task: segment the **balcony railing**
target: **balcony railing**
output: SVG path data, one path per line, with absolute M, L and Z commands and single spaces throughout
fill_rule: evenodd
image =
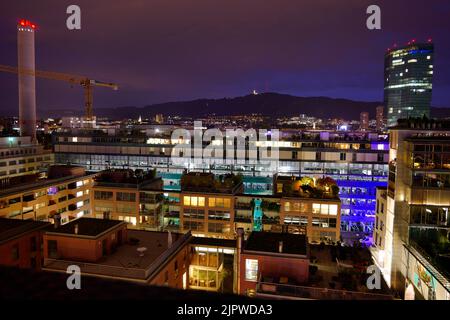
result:
M 390 300 L 394 298 L 389 295 L 372 293 L 358 292 L 352 291 L 323 288 L 303 286 L 265 282 L 258 282 L 256 290 L 256 296 L 269 296 L 273 298 L 277 296 L 282 296 L 301 299 L 334 300 Z

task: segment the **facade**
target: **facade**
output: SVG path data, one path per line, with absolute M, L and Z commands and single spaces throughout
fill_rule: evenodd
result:
M 11 219 L 0 218 L 0 265 L 5 266 L 11 266 L 21 268 L 29 268 L 37 270 L 41 269 L 43 259 L 42 248 L 41 246 L 42 242 L 43 230 L 49 226 L 49 223 L 36 221 Z
M 385 126 L 384 121 L 384 106 L 378 106 L 376 109 L 376 130 L 379 132 L 383 131 Z
M 360 130 L 365 131 L 369 130 L 369 113 L 367 112 L 361 112 L 360 115 Z
M 28 219 L 54 222 L 64 224 L 75 218 L 91 214 L 90 193 L 95 174 L 86 173 L 83 167 L 69 166 L 53 166 L 49 168 L 48 178 L 40 179 L 36 176 L 28 175 L 15 180 L 15 184 L 10 184 L 7 188 L 0 190 L 0 217 L 28 220 Z
M 387 215 L 393 215 L 393 225 L 386 223 L 386 237 L 384 241 L 385 250 L 392 251 L 391 268 L 384 271 L 385 280 L 400 292 L 407 292 L 407 296 L 419 296 L 425 299 L 450 299 L 450 286 L 449 277 L 448 250 L 450 243 L 450 218 L 448 213 L 450 209 L 450 126 L 447 122 L 418 119 L 401 121 L 397 127 L 391 128 L 391 142 L 388 191 L 387 196 Z M 387 235 L 392 233 L 393 237 L 392 242 Z
M 431 42 L 420 44 L 413 41 L 406 46 L 388 51 L 385 56 L 384 91 L 384 104 L 387 109 L 387 123 L 388 127 L 395 126 L 398 119 L 406 119 L 410 117 L 429 117 L 432 92 L 433 66 L 434 47 Z
M 10 179 L 13 178 L 29 174 L 41 174 L 45 172 L 50 164 L 53 164 L 54 160 L 54 155 L 50 150 L 45 150 L 43 146 L 32 143 L 31 137 L 0 137 L 0 186 L 4 187 L 10 183 Z
M 182 289 L 187 289 L 190 256 L 189 243 L 191 237 L 190 233 L 184 234 L 135 230 L 127 230 L 127 225 L 124 221 L 87 218 L 80 218 L 60 227 L 47 231 L 44 235 L 44 265 L 43 270 L 65 273 L 69 265 L 80 265 L 82 274 L 159 286 L 167 286 Z
M 180 208 L 180 226 L 183 231 L 191 230 L 194 235 L 208 235 L 209 237 L 234 238 L 235 231 L 233 222 L 235 214 L 234 210 L 235 204 L 235 195 L 243 191 L 243 186 L 241 181 L 238 176 L 225 176 L 222 181 L 210 173 L 202 173 L 193 172 L 184 174 L 181 181 Z
M 387 274 L 389 269 L 391 271 L 392 258 L 393 224 L 394 220 L 394 216 L 392 212 L 388 211 L 387 200 L 387 188 L 377 188 L 376 218 L 373 237 L 373 246 L 371 247 L 371 251 L 373 260 L 377 266 L 382 272 L 383 274 Z M 386 275 L 385 279 L 388 285 L 390 285 L 390 277 Z
M 153 172 L 137 174 L 131 170 L 122 170 L 119 169 L 103 171 L 97 176 L 93 185 L 91 196 L 92 210 L 93 216 L 101 219 L 106 218 L 128 222 L 130 228 L 155 230 L 159 230 L 161 223 L 161 218 L 163 203 L 162 181 L 161 178 L 155 178 Z
M 297 285 L 306 284 L 309 279 L 309 263 L 308 246 L 305 235 L 297 235 L 285 233 L 252 232 L 246 242 L 239 245 L 238 281 L 238 293 L 243 295 L 254 296 L 261 291 L 276 291 L 277 284 L 286 285 Z M 238 241 L 243 241 L 242 235 Z
M 280 158 L 275 168 L 262 167 L 252 160 L 246 160 L 245 164 L 238 163 L 237 160 L 215 159 L 215 165 L 206 161 L 199 163 L 191 161 L 182 166 L 171 161 L 171 154 L 174 144 L 170 138 L 170 132 L 163 135 L 144 133 L 133 133 L 126 131 L 114 131 L 106 130 L 93 132 L 85 130 L 71 130 L 57 133 L 53 136 L 56 163 L 70 163 L 85 166 L 88 170 L 99 171 L 111 168 L 156 169 L 159 176 L 163 179 L 165 191 L 180 191 L 180 181 L 183 170 L 211 172 L 217 174 L 236 172 L 243 174 L 244 192 L 248 194 L 271 194 L 273 190 L 272 176 L 276 173 L 287 176 L 309 176 L 318 178 L 329 175 L 339 184 L 342 203 L 341 210 L 341 230 L 344 235 L 364 234 L 372 236 L 375 217 L 375 202 L 376 186 L 386 186 L 388 170 L 388 144 L 387 135 L 367 132 L 358 132 L 301 131 L 297 130 L 280 132 L 281 140 L 273 144 L 279 148 Z

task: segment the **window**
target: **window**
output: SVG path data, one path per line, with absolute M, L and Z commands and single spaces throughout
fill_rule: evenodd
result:
M 208 203 L 209 207 L 216 207 L 229 208 L 231 207 L 231 203 L 230 199 L 226 198 L 209 198 L 209 202 Z
M 229 224 L 217 223 L 208 223 L 208 232 L 215 233 L 226 233 L 230 232 L 230 229 Z
M 246 259 L 245 266 L 245 280 L 248 281 L 252 281 L 256 282 L 257 281 L 258 271 L 258 260 L 254 259 Z
M 30 248 L 31 252 L 35 252 L 37 249 L 37 244 L 36 237 L 31 237 L 30 240 Z
M 20 245 L 16 244 L 12 247 L 11 251 L 12 259 L 13 261 L 17 261 L 19 258 L 19 246 Z
M 329 205 L 329 215 L 337 215 L 338 207 L 337 205 Z
M 131 202 L 135 202 L 136 200 L 136 194 L 134 193 L 121 192 L 117 192 L 116 196 L 116 200 L 119 201 Z
M 105 191 L 94 191 L 94 199 L 99 200 L 112 200 L 113 198 L 113 192 Z
M 312 209 L 312 213 L 320 213 L 320 204 L 314 203 L 313 204 Z
M 56 259 L 58 255 L 57 248 L 57 241 L 55 240 L 48 240 L 47 242 L 48 252 L 48 256 L 51 258 Z
M 185 196 L 183 198 L 183 202 L 185 206 L 202 207 L 206 206 L 205 205 L 205 198 L 203 197 Z

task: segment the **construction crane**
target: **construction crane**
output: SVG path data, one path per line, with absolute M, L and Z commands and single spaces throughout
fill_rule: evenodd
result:
M 0 72 L 5 72 L 17 74 L 21 74 L 33 76 L 41 78 L 57 80 L 64 81 L 74 84 L 82 86 L 84 89 L 84 100 L 85 112 L 87 120 L 93 120 L 93 86 L 104 87 L 108 87 L 114 90 L 118 90 L 118 85 L 114 83 L 107 83 L 87 78 L 89 77 L 48 71 L 34 70 L 36 71 L 31 70 L 23 69 L 19 71 L 19 68 L 11 66 L 4 65 L 0 65 Z

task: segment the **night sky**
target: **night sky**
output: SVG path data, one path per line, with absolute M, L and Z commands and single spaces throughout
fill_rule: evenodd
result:
M 450 0 L 341 0 L 113 0 L 77 1 L 47 0 L 5 0 L 0 3 L 0 64 L 17 65 L 16 24 L 19 18 L 28 18 L 38 25 L 36 36 L 36 69 L 58 71 L 86 75 L 98 80 L 115 82 L 120 85 L 120 91 L 98 88 L 94 95 L 94 107 L 141 106 L 153 103 L 201 98 L 218 98 L 245 95 L 253 90 L 286 93 L 301 96 L 325 96 L 367 101 L 383 101 L 383 60 L 386 49 L 396 43 L 401 46 L 413 38 L 425 41 L 431 37 L 435 45 L 433 105 L 450 107 Z M 37 104 L 39 109 L 77 108 L 83 104 L 82 90 L 62 82 L 37 79 Z M 0 73 L 0 112 L 17 112 L 17 76 Z M 382 12 L 382 30 L 369 31 L 366 27 L 366 7 L 371 4 L 380 5 Z M 70 32 L 66 27 L 66 7 L 71 4 L 80 5 L 82 30 Z

